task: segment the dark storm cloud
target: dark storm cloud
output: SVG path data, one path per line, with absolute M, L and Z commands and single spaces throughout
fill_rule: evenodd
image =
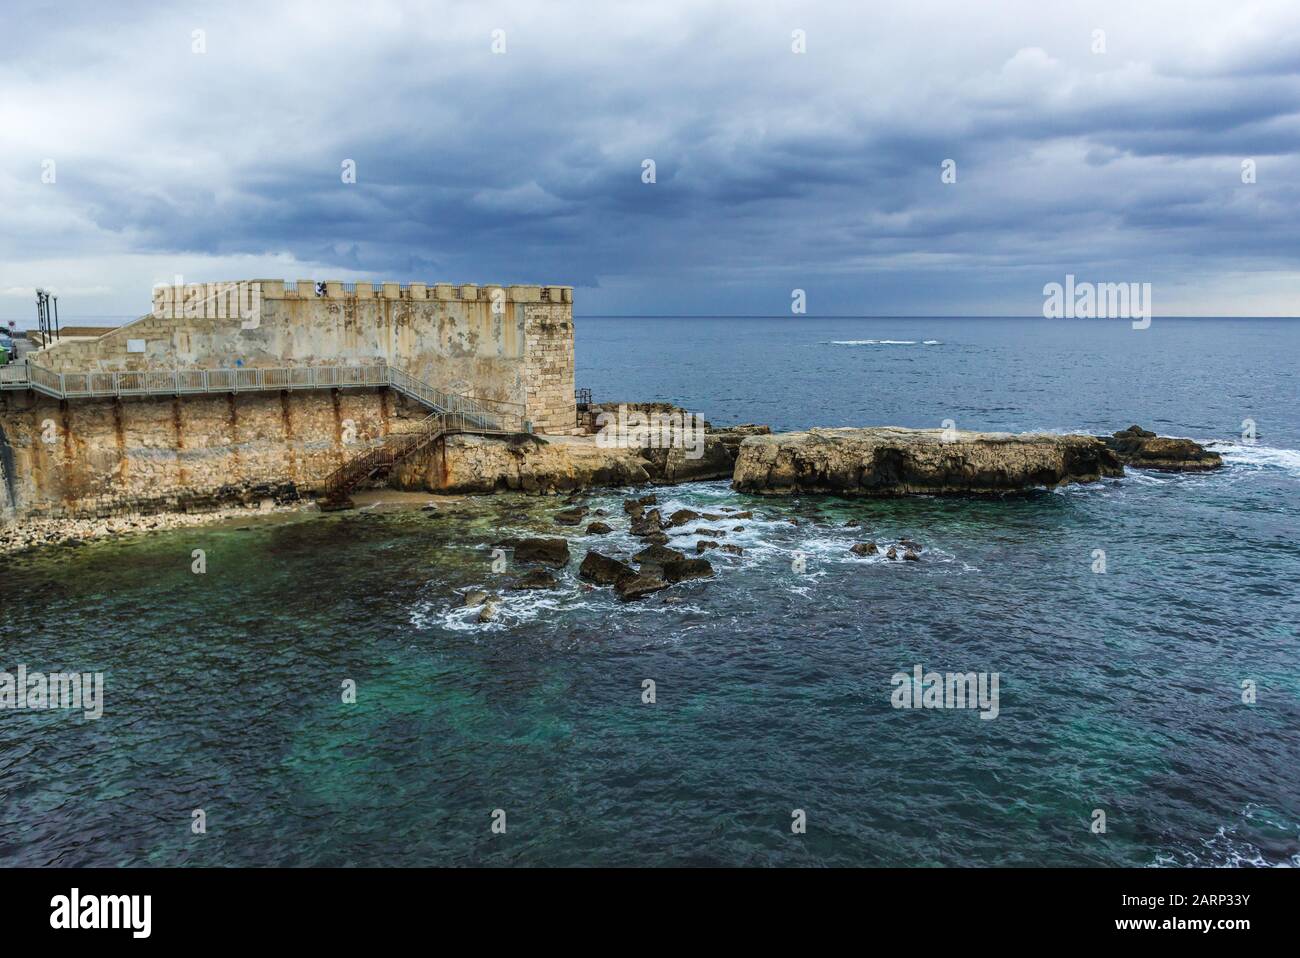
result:
M 194 280 L 262 276 L 575 283 L 580 311 L 777 313 L 788 309 L 791 288 L 807 289 L 812 312 L 1035 312 L 1044 282 L 1068 271 L 1116 281 L 1162 280 L 1162 304 L 1199 303 L 1224 312 L 1244 291 L 1287 313 L 1275 280 L 1296 270 L 1294 158 L 1300 151 L 1300 61 L 1285 39 L 1300 37 L 1300 16 L 1285 3 L 1261 4 L 1255 21 L 1226 15 L 1216 4 L 1101 4 L 1085 18 L 1032 3 L 1006 5 L 1002 21 L 953 1 L 865 16 L 859 5 L 629 4 L 449 4 L 437 9 L 383 2 L 371 4 L 168 8 L 90 6 L 21 7 L 1 45 L 3 167 L 0 194 L 11 214 L 0 236 L 0 292 L 43 283 L 78 290 L 84 312 L 128 311 L 157 276 L 183 270 Z M 57 185 L 39 182 L 44 158 L 58 161 Z M 1256 160 L 1260 182 L 1242 184 L 1241 161 Z M 957 161 L 957 184 L 940 183 L 940 162 Z M 808 53 L 790 52 L 793 29 L 806 29 Z M 507 53 L 491 53 L 492 30 L 505 29 Z M 1107 52 L 1091 52 L 1093 29 L 1106 28 Z M 356 162 L 357 183 L 340 181 L 343 160 Z M 642 160 L 655 160 L 657 182 L 642 183 Z M 1251 271 L 1271 278 L 1256 289 L 1241 286 Z

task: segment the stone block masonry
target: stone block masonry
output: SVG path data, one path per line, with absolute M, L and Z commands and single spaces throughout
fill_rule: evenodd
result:
M 525 404 L 537 432 L 554 434 L 572 433 L 576 426 L 574 351 L 574 332 L 571 306 L 560 304 L 530 305 L 524 307 L 525 351 Z
M 127 499 L 147 500 L 176 495 L 197 499 L 226 497 L 252 487 L 294 485 L 309 489 L 334 468 L 391 434 L 411 429 L 427 415 L 426 409 L 389 389 L 249 393 L 160 398 L 149 397 L 61 402 L 23 391 L 0 394 L 0 514 L 93 513 L 98 503 Z
M 59 343 L 32 354 L 32 361 L 55 372 L 114 371 L 152 369 L 342 365 L 389 363 L 444 391 L 520 404 L 536 432 L 570 433 L 575 426 L 576 406 L 573 391 L 573 350 L 572 287 L 555 286 L 483 286 L 436 283 L 344 283 L 337 281 L 248 280 L 235 282 L 156 287 L 152 312 L 97 339 Z

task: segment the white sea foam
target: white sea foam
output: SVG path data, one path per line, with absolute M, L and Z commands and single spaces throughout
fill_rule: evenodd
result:
M 823 344 L 846 346 L 878 346 L 901 345 L 917 345 L 918 341 L 912 340 L 870 339 L 857 340 L 830 341 Z M 918 344 L 925 345 L 944 345 L 940 340 L 923 340 Z
M 1294 478 L 1300 479 L 1300 450 L 1227 442 L 1216 442 L 1208 445 L 1222 456 L 1225 462 L 1231 466 L 1240 466 L 1255 470 L 1268 468 L 1281 470 Z
M 1229 868 L 1252 867 L 1295 868 L 1300 866 L 1300 854 L 1293 854 L 1284 859 L 1272 860 L 1265 857 L 1261 849 L 1250 841 L 1236 837 L 1236 826 L 1219 826 L 1214 837 L 1201 840 L 1199 849 L 1185 848 L 1169 853 L 1160 853 L 1155 856 L 1154 865 L 1158 867 L 1216 867 Z

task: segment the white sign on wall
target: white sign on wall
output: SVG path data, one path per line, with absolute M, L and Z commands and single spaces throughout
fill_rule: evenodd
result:
M 146 350 L 146 341 L 143 339 L 128 339 L 127 344 L 127 353 L 144 353 Z

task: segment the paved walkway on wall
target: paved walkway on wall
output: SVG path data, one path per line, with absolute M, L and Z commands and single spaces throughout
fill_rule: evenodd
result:
M 444 391 L 412 376 L 402 369 L 384 364 L 336 366 L 256 367 L 129 371 L 54 372 L 29 362 L 0 366 L 0 390 L 30 390 L 60 400 L 141 396 L 163 396 L 313 389 L 390 387 L 437 413 L 458 416 L 459 431 L 527 432 L 521 404 L 476 398 Z

